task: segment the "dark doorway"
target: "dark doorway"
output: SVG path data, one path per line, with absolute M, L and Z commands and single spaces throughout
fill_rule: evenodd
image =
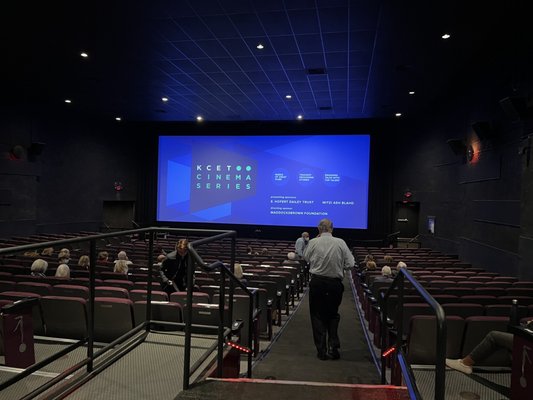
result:
M 396 202 L 395 212 L 394 231 L 399 233 L 398 237 L 403 238 L 415 238 L 419 233 L 419 214 L 420 202 Z
M 133 201 L 103 201 L 103 230 L 108 231 L 116 231 L 134 228 L 135 202 Z

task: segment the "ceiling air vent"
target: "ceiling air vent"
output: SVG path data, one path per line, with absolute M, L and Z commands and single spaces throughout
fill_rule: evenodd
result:
M 332 110 L 332 107 L 330 106 L 320 106 L 318 109 L 322 111 L 328 111 Z
M 326 73 L 326 72 L 325 68 L 308 68 L 306 71 L 308 75 L 325 75 Z

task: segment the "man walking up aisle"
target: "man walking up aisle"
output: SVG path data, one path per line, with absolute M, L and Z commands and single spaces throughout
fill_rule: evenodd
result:
M 339 359 L 340 340 L 337 333 L 340 317 L 338 311 L 342 298 L 344 287 L 342 282 L 344 277 L 344 270 L 354 266 L 355 260 L 344 240 L 332 236 L 333 224 L 329 219 L 322 219 L 318 226 L 319 235 L 310 241 L 304 253 L 304 259 L 309 263 L 311 276 L 309 298 L 311 322 L 314 342 L 317 349 L 317 356 L 320 360 Z

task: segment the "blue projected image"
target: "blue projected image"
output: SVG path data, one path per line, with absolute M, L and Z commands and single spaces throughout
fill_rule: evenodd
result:
M 163 222 L 182 222 L 295 226 L 314 226 L 322 218 L 330 218 L 337 228 L 367 229 L 370 135 L 306 135 L 302 136 L 159 136 L 157 220 Z

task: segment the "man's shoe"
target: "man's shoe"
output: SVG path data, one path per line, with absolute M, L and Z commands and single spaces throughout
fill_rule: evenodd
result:
M 464 373 L 467 374 L 471 374 L 472 372 L 472 367 L 464 364 L 462 360 L 463 359 L 446 359 L 445 362 L 448 367 Z
M 322 352 L 318 352 L 317 354 L 317 358 L 321 360 L 328 360 L 329 358 L 327 354 Z
M 338 350 L 339 349 L 332 349 L 331 351 L 330 349 L 329 356 L 334 360 L 338 360 L 340 358 L 340 354 Z

